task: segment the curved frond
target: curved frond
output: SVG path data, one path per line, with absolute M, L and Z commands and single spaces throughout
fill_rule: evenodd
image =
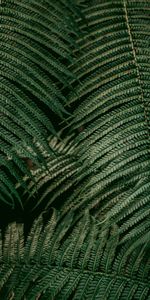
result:
M 42 145 L 39 145 L 40 150 L 41 150 L 47 166 L 47 169 L 36 166 L 33 165 L 31 172 L 34 179 L 34 181 L 31 181 L 29 175 L 22 178 L 23 182 L 27 187 L 28 194 L 25 190 L 23 191 L 21 183 L 16 183 L 15 187 L 19 194 L 22 194 L 22 200 L 25 210 L 34 210 L 38 209 L 39 210 L 44 208 L 44 211 L 50 207 L 55 207 L 59 208 L 64 205 L 62 204 L 67 203 L 69 196 L 73 192 L 78 181 L 78 173 L 81 168 L 81 166 L 78 162 L 75 154 L 76 148 L 73 142 L 74 138 L 74 134 L 62 139 L 60 133 L 60 139 L 56 137 L 50 136 L 48 139 L 49 145 L 52 150 L 56 155 L 51 154 L 43 149 Z
M 69 214 L 62 220 L 54 209 L 51 218 L 43 228 L 41 217 L 35 222 L 24 247 L 22 243 L 21 232 L 23 228 L 14 224 L 10 225 L 5 235 L 0 261 L 2 273 L 0 295 L 4 300 L 10 298 L 20 300 L 24 297 L 26 299 L 56 299 L 82 299 L 83 297 L 87 299 L 146 299 L 150 291 L 149 283 L 150 269 L 148 254 L 150 244 L 148 239 L 144 246 L 141 242 L 133 248 L 130 242 L 126 246 L 118 247 L 119 236 L 117 225 L 113 226 L 106 230 L 95 218 L 91 217 L 87 210 L 83 217 L 75 225 L 73 215 Z M 14 250 L 10 252 L 10 245 Z
M 150 28 L 149 12 L 150 6 L 148 1 L 86 1 L 87 5 L 81 9 L 86 18 L 86 23 L 79 19 L 79 26 L 84 32 L 84 38 L 78 38 L 79 51 L 76 51 L 76 61 L 70 68 L 81 82 L 73 81 L 77 94 L 70 93 L 69 100 L 71 104 L 75 106 L 74 116 L 71 126 L 72 130 L 82 127 L 83 129 L 75 140 L 79 163 L 83 166 L 78 177 L 79 187 L 70 199 L 70 205 L 63 207 L 67 211 L 72 207 L 79 210 L 85 207 L 91 209 L 98 216 L 103 216 L 116 221 L 122 225 L 121 232 L 128 232 L 131 228 L 131 236 L 136 236 L 140 231 L 144 231 L 144 226 L 150 227 L 144 224 L 145 217 L 149 218 L 150 184 L 150 121 L 149 82 L 148 75 L 150 68 L 149 32 Z M 133 230 L 137 223 L 138 229 Z
M 81 14 L 78 8 L 72 1 L 68 6 L 64 1 L 32 1 L 5 0 L 7 1 L 1 1 L 1 13 L 0 70 L 1 93 L 0 108 L 0 142 L 1 146 L 0 151 L 0 165 L 6 175 L 0 180 L 1 189 L 0 198 L 3 200 L 7 193 L 11 193 L 13 198 L 19 198 L 19 195 L 13 186 L 15 178 L 22 184 L 22 175 L 27 174 L 33 179 L 23 160 L 18 158 L 18 154 L 14 148 L 22 152 L 22 157 L 27 157 L 31 158 L 31 151 L 27 151 L 28 148 L 34 152 L 32 159 L 35 163 L 44 165 L 44 159 L 35 143 L 40 143 L 49 153 L 53 150 L 49 148 L 47 140 L 50 133 L 56 136 L 59 125 L 55 123 L 67 117 L 68 113 L 65 107 L 67 102 L 66 93 L 62 92 L 64 88 L 68 90 L 72 89 L 71 84 L 71 80 L 75 77 L 68 67 L 69 63 L 74 61 L 73 49 L 75 48 L 75 42 L 80 33 L 75 19 Z M 7 175 L 12 184 L 11 188 L 9 182 L 4 179 Z M 12 158 L 11 167 L 8 161 L 10 157 Z M 23 186 L 27 191 L 27 186 Z

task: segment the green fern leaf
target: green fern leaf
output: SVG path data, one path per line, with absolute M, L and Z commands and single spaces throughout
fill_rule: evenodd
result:
M 78 222 L 74 223 L 75 219 L 69 213 L 65 218 L 57 217 L 54 209 L 51 218 L 47 225 L 43 228 L 41 217 L 35 222 L 24 246 L 22 240 L 21 227 L 14 224 L 10 225 L 4 238 L 3 247 L 1 250 L 1 259 L 0 263 L 2 272 L 1 281 L 0 297 L 5 300 L 13 296 L 15 300 L 28 299 L 46 299 L 46 297 L 50 299 L 77 299 L 125 299 L 146 299 L 150 291 L 149 283 L 150 265 L 148 264 L 149 242 L 140 245 L 136 244 L 134 247 L 130 242 L 120 247 L 119 242 L 118 230 L 110 228 L 110 235 L 100 223 L 87 212 Z M 105 246 L 100 256 L 97 250 L 103 242 L 103 238 L 105 238 Z M 95 262 L 92 256 L 95 255 L 98 261 L 97 269 L 94 268 Z M 14 251 L 10 252 L 10 245 Z M 94 254 L 89 256 L 89 252 Z
M 55 123 L 55 117 L 57 116 L 58 120 L 65 120 L 68 113 L 66 109 L 67 100 L 66 93 L 62 92 L 64 88 L 68 90 L 72 89 L 71 85 L 71 81 L 76 76 L 69 70 L 68 65 L 73 61 L 74 55 L 73 50 L 75 46 L 76 38 L 80 31 L 77 24 L 76 19 L 79 14 L 79 10 L 73 2 L 66 6 L 63 1 L 56 1 L 56 3 L 49 1 L 29 1 L 8 0 L 1 3 L 1 48 L 0 52 L 1 60 L 0 76 L 1 78 L 1 98 L 0 105 L 1 125 L 0 132 L 1 130 L 0 142 L 2 146 L 5 141 L 5 147 L 1 146 L 1 153 L 6 157 L 2 162 L 0 159 L 0 166 L 2 166 L 6 175 L 10 172 L 7 162 L 7 157 L 12 157 L 12 148 L 16 150 L 13 154 L 13 161 L 10 179 L 4 183 L 4 179 L 0 182 L 2 189 L 1 197 L 2 201 L 7 194 L 6 189 L 12 194 L 13 199 L 18 199 L 21 204 L 21 199 L 19 194 L 15 193 L 14 181 L 14 177 L 19 177 L 18 182 L 23 183 L 23 187 L 27 192 L 27 188 L 22 180 L 22 176 L 27 173 L 33 181 L 32 175 L 21 161 L 16 167 L 14 161 L 18 154 L 18 149 L 25 153 L 25 148 L 29 147 L 34 153 L 32 159 L 34 163 L 46 167 L 42 154 L 36 146 L 36 143 L 40 143 L 50 154 L 52 150 L 49 147 L 47 140 L 50 133 L 57 136 L 57 127 Z M 30 158 L 32 151 L 27 151 L 25 156 Z M 11 188 L 9 181 L 12 181 Z M 68 22 L 68 18 L 73 23 Z M 8 198 L 8 202 L 12 205 Z

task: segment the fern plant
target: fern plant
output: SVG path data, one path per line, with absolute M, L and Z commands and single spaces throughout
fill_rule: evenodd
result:
M 13 206 L 13 197 L 21 201 L 19 196 L 13 186 L 14 179 L 23 183 L 21 179 L 22 175 L 27 173 L 31 175 L 20 157 L 29 157 L 38 165 L 41 161 L 44 166 L 44 161 L 41 153 L 37 145 L 39 142 L 47 151 L 51 151 L 47 142 L 47 139 L 50 133 L 57 135 L 57 127 L 55 122 L 65 118 L 68 113 L 65 107 L 67 100 L 66 95 L 62 91 L 63 88 L 72 89 L 70 80 L 76 76 L 67 68 L 68 64 L 73 61 L 73 51 L 76 37 L 79 33 L 75 20 L 75 15 L 79 15 L 78 10 L 67 4 L 63 1 L 44 1 L 10 1 L 1 1 L 1 65 L 0 69 L 1 83 L 1 103 L 0 107 L 1 119 L 0 137 L 1 149 L 0 165 L 5 169 L 1 173 L 1 190 L 0 194 L 1 200 L 5 201 L 6 195 Z
M 133 244 L 129 243 L 119 248 L 119 241 L 118 228 L 115 224 L 107 230 L 103 228 L 102 224 L 97 220 L 89 215 L 88 210 L 78 223 L 74 223 L 73 213 L 68 214 L 66 218 L 60 221 L 60 217 L 54 209 L 52 215 L 43 231 L 42 226 L 42 217 L 35 222 L 24 247 L 23 227 L 12 223 L 7 230 L 2 246 L 1 255 L 1 276 L 0 281 L 1 291 L 0 293 L 1 299 L 13 299 L 17 300 L 26 299 L 66 299 L 115 299 L 147 299 L 150 292 L 149 279 L 150 281 L 150 266 L 149 262 L 150 240 L 144 243 L 141 241 Z
M 150 17 L 149 19 L 150 4 L 148 0 L 78 0 L 54 0 L 35 1 L 1 0 L 1 74 L 0 127 L 0 203 L 2 214 L 7 211 L 8 205 L 20 214 L 20 207 L 25 210 L 25 240 L 22 226 L 11 224 L 6 231 L 2 229 L 1 246 L 1 256 L 0 295 L 1 299 L 65 299 L 150 299 L 149 273 L 150 199 L 150 117 L 149 90 L 150 52 L 149 43 Z M 42 222 L 41 212 L 54 211 L 49 222 Z M 30 233 L 26 232 L 29 215 L 35 221 Z
M 79 134 L 75 141 L 78 145 L 77 150 L 79 161 L 83 167 L 80 173 L 80 179 L 82 183 L 76 192 L 71 198 L 68 210 L 73 206 L 74 208 L 87 207 L 93 210 L 97 216 L 103 215 L 114 222 L 119 222 L 122 232 L 128 232 L 131 228 L 131 237 L 145 230 L 145 220 L 149 215 L 150 187 L 150 122 L 148 73 L 149 71 L 149 33 L 150 24 L 149 13 L 149 1 L 127 1 L 91 1 L 83 11 L 87 21 L 88 30 L 83 39 L 79 39 L 78 43 L 80 51 L 77 51 L 77 61 L 70 67 L 83 84 L 75 86 L 79 94 L 70 93 L 69 98 L 70 103 L 76 103 L 77 107 L 74 111 L 74 116 L 71 126 L 72 130 L 83 125 L 84 131 Z M 78 23 L 81 29 L 85 28 L 86 24 L 82 20 Z M 133 228 L 136 221 L 138 224 L 137 231 Z M 149 230 L 149 222 L 146 230 Z

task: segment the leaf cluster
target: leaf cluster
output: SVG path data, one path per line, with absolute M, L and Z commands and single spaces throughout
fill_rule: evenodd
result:
M 150 105 L 149 98 L 150 50 L 150 20 L 149 16 L 150 4 L 148 0 L 73 0 L 69 1 L 63 0 L 1 0 L 0 83 L 1 87 L 0 112 L 0 208 L 2 216 L 4 207 L 9 224 L 8 207 L 12 213 L 18 210 L 27 215 L 24 226 L 14 223 L 9 225 L 7 229 L 2 231 L 0 257 L 0 299 L 14 300 L 60 299 L 65 300 L 94 299 L 150 299 L 149 279 L 150 275 L 150 221 Z M 31 229 L 27 228 L 30 224 L 30 219 L 35 220 Z M 46 220 L 42 218 L 43 211 L 47 216 Z

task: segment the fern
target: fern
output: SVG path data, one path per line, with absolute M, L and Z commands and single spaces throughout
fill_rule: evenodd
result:
M 150 119 L 148 94 L 149 94 L 148 80 L 149 60 L 149 31 L 150 27 L 149 18 L 149 1 L 108 1 L 87 1 L 87 7 L 83 7 L 82 11 L 86 18 L 87 25 L 83 20 L 79 20 L 79 26 L 84 32 L 84 38 L 78 38 L 79 51 L 76 50 L 76 61 L 70 67 L 82 84 L 73 80 L 77 94 L 70 92 L 69 98 L 70 104 L 76 106 L 71 127 L 73 131 L 80 127 L 84 129 L 75 139 L 76 149 L 76 154 L 82 167 L 79 171 L 78 178 L 79 186 L 70 199 L 70 205 L 64 206 L 65 212 L 72 207 L 78 210 L 87 207 L 95 212 L 96 216 L 103 216 L 117 222 L 122 225 L 123 232 L 127 231 L 138 224 L 137 230 L 133 230 L 131 234 L 133 236 L 144 230 L 145 214 L 149 215 L 150 185 L 149 181 L 150 177 L 150 158 L 149 154 L 150 146 L 149 123 Z
M 0 71 L 1 87 L 0 114 L 0 205 L 9 205 L 14 209 L 19 204 L 25 210 L 29 217 L 40 215 L 35 221 L 28 236 L 24 236 L 31 220 L 25 222 L 25 230 L 22 225 L 10 224 L 0 239 L 0 298 L 5 300 L 40 299 L 94 299 L 150 299 L 150 263 L 149 259 L 150 243 L 150 224 L 149 220 L 150 212 L 150 154 L 149 63 L 149 31 L 150 27 L 149 16 L 150 5 L 148 0 L 111 0 L 103 1 L 53 0 L 35 1 L 1 0 L 1 67 Z M 49 221 L 43 220 L 41 212 L 53 212 Z
M 39 169 L 32 173 L 32 182 L 28 185 L 26 180 L 20 179 L 19 185 L 25 185 L 30 195 L 24 198 L 29 200 L 33 209 L 38 190 L 38 201 L 36 201 L 36 209 L 40 204 L 46 207 L 53 205 L 61 209 L 62 216 L 71 209 L 75 210 L 81 215 L 85 208 L 89 207 L 96 216 L 110 219 L 111 224 L 118 222 L 120 226 L 120 234 L 123 234 L 123 240 L 139 237 L 145 230 L 149 230 L 149 225 L 147 220 L 149 216 L 149 196 L 150 192 L 149 175 L 149 107 L 147 97 L 148 90 L 145 67 L 148 68 L 149 64 L 147 57 L 148 53 L 145 49 L 145 30 L 141 36 L 144 40 L 142 46 L 139 37 L 137 22 L 140 18 L 143 28 L 147 27 L 148 9 L 142 10 L 140 0 L 137 5 L 133 2 L 117 1 L 115 3 L 102 1 L 88 3 L 88 5 L 82 6 L 81 17 L 77 9 L 74 19 L 82 35 L 77 41 L 77 46 L 74 51 L 75 59 L 66 69 L 76 77 L 70 81 L 74 89 L 68 94 L 69 104 L 75 106 L 72 122 L 68 126 L 68 130 L 77 131 L 82 128 L 80 132 L 67 140 L 70 134 L 66 134 L 67 138 L 62 136 L 62 142 L 58 143 L 59 147 L 64 147 L 63 151 L 59 150 L 50 143 L 50 148 L 57 153 L 57 157 L 53 157 L 51 153 L 45 163 L 48 170 Z M 20 146 L 24 152 L 24 156 L 28 156 L 38 165 L 34 154 L 38 148 L 39 158 L 41 152 L 49 150 L 45 147 L 45 136 L 42 142 L 34 143 L 35 148 L 33 153 L 25 146 Z M 66 4 L 69 10 L 73 13 L 75 5 Z M 150 7 L 145 0 L 144 4 L 145 8 Z M 9 190 L 13 189 L 9 183 Z M 18 190 L 14 192 L 15 198 Z M 61 13 L 58 7 L 59 17 Z M 5 179 L 6 184 L 9 180 Z
M 0 165 L 3 166 L 5 174 L 9 173 L 12 183 L 17 176 L 22 183 L 22 175 L 27 173 L 31 176 L 22 160 L 18 158 L 18 153 L 14 152 L 14 147 L 22 150 L 22 156 L 30 157 L 31 153 L 28 150 L 24 156 L 23 153 L 29 146 L 35 154 L 31 158 L 36 164 L 40 163 L 44 164 L 44 160 L 36 145 L 38 141 L 47 151 L 51 151 L 48 144 L 47 139 L 50 133 L 57 136 L 57 127 L 55 123 L 56 116 L 58 116 L 58 120 L 65 119 L 68 113 L 65 107 L 67 100 L 66 95 L 60 90 L 64 88 L 71 89 L 71 80 L 76 77 L 67 67 L 68 63 L 73 61 L 73 50 L 75 46 L 76 37 L 80 34 L 75 19 L 79 14 L 79 10 L 72 5 L 66 6 L 64 1 L 56 1 L 56 3 L 49 1 L 26 1 L 8 0 L 6 1 L 1 1 L 1 66 L 0 70 L 1 90 L 1 100 L 0 104 L 1 124 L 0 132 L 1 154 Z M 1 183 L 2 188 L 0 196 L 2 200 L 6 195 L 6 190 L 12 194 L 13 198 L 19 198 L 19 194 L 16 195 L 15 188 L 9 185 L 8 181 L 3 179 Z M 12 166 L 10 169 L 7 162 L 10 156 L 12 159 Z
M 70 136 L 69 135 L 61 141 L 56 137 L 48 137 L 49 145 L 53 152 L 58 154 L 55 156 L 45 151 L 40 144 L 40 148 L 46 161 L 47 169 L 41 168 L 36 165 L 35 170 L 32 171 L 32 175 L 35 181 L 35 182 L 31 181 L 27 176 L 22 179 L 26 184 L 28 189 L 28 193 L 27 195 L 26 190 L 22 196 L 22 201 L 26 210 L 28 206 L 33 210 L 38 209 L 43 207 L 45 209 L 51 206 L 59 206 L 59 209 L 64 202 L 66 203 L 68 198 L 67 194 L 70 195 L 71 190 L 73 190 L 78 180 L 78 172 L 81 168 L 80 164 L 77 162 L 77 158 L 75 154 L 76 149 L 73 140 L 74 135 Z M 22 191 L 21 187 L 23 186 L 20 184 L 16 184 L 16 189 L 20 195 Z M 61 140 L 61 134 L 60 137 Z
M 75 224 L 73 215 L 69 213 L 62 221 L 56 210 L 53 210 L 52 216 L 43 228 L 41 216 L 35 223 L 24 246 L 23 243 L 23 228 L 21 225 L 11 224 L 5 233 L 5 237 L 2 243 L 1 256 L 1 286 L 0 293 L 1 299 L 35 299 L 80 299 L 84 298 L 89 299 L 148 299 L 149 289 L 149 275 L 150 267 L 148 263 L 149 239 L 145 245 L 139 242 L 134 248 L 129 242 L 124 247 L 119 247 L 119 240 L 118 229 L 115 224 L 107 230 L 94 218 L 90 216 L 88 212 Z M 11 245 L 11 253 L 9 250 Z

